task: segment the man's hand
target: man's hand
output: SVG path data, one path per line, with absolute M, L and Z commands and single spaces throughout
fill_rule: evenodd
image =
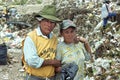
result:
M 61 65 L 61 61 L 59 60 L 52 60 L 51 62 L 54 67 L 60 67 Z

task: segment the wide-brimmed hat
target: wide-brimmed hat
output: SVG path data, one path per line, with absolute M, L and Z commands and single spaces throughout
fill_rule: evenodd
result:
M 37 17 L 38 20 L 40 20 L 44 18 L 57 22 L 58 22 L 62 21 L 58 18 L 57 19 L 56 9 L 55 5 L 48 5 L 44 6 L 44 7 L 40 12 L 39 14 L 34 17 Z
M 61 24 L 60 29 L 66 29 L 70 27 L 72 27 L 76 28 L 76 26 L 73 21 L 72 21 L 68 19 L 67 20 L 63 20 Z

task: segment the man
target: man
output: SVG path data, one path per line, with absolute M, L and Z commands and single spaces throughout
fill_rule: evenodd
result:
M 62 21 L 56 17 L 56 10 L 55 6 L 51 5 L 46 5 L 41 11 L 39 15 L 36 16 L 36 20 L 37 19 L 39 23 L 39 27 L 31 32 L 29 33 L 28 34 L 26 38 L 23 42 L 23 52 L 24 54 L 22 59 L 24 66 L 26 74 L 27 72 L 25 80 L 54 80 L 55 68 L 56 67 L 62 66 L 61 65 L 61 64 L 59 60 L 55 60 L 55 56 L 57 43 L 57 38 L 51 33 L 55 27 L 57 22 L 58 22 Z
M 101 16 L 103 20 L 103 27 L 105 30 L 107 23 L 108 19 L 112 17 L 113 15 L 115 18 L 116 14 L 117 13 L 112 12 L 110 5 L 110 1 L 108 0 L 104 0 L 101 11 Z

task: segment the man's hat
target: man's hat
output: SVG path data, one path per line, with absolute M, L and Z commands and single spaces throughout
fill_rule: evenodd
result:
M 39 21 L 45 18 L 51 20 L 51 21 L 60 22 L 61 21 L 58 17 L 57 19 L 56 8 L 54 5 L 47 5 L 45 6 L 44 7 L 40 12 L 39 14 L 35 16 Z

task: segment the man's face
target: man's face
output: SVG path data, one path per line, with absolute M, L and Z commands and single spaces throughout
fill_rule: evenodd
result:
M 40 27 L 43 34 L 43 35 L 47 35 L 46 36 L 51 33 L 51 31 L 55 28 L 56 24 L 56 23 L 51 21 L 47 19 L 42 19 L 44 20 L 40 21 Z

